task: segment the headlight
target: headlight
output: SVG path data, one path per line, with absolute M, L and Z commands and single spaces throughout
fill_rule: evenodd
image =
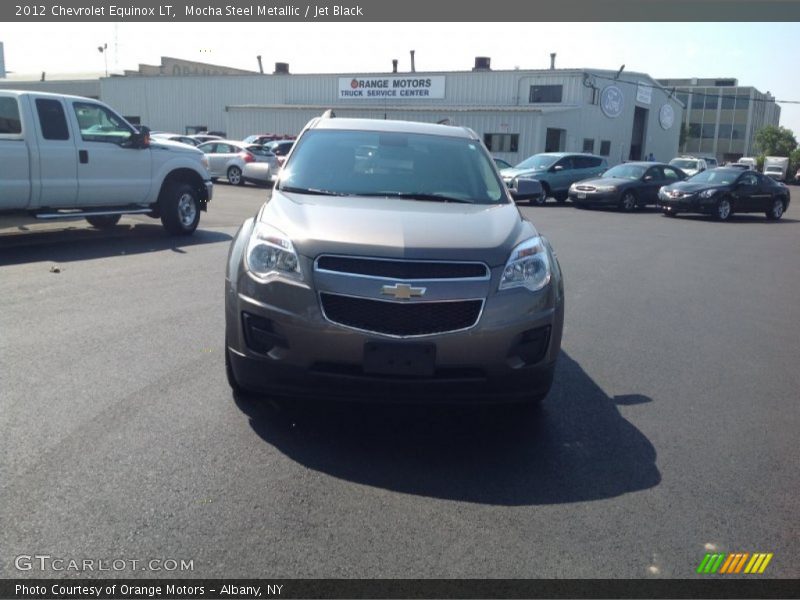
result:
M 577 191 L 577 185 L 576 183 L 572 183 L 569 188 L 569 192 L 573 192 Z
M 258 223 L 255 228 L 249 240 L 245 258 L 246 267 L 254 275 L 260 278 L 266 278 L 272 275 L 283 275 L 301 280 L 302 276 L 299 266 L 298 256 L 291 241 L 287 236 L 275 228 L 265 223 Z
M 597 186 L 596 189 L 597 192 L 614 192 L 618 189 L 614 186 Z
M 708 189 L 701 192 L 700 191 L 699 197 L 702 198 L 709 198 L 716 194 L 718 190 L 716 189 Z
M 209 162 L 207 156 L 204 154 L 201 158 L 201 163 L 206 170 L 208 170 L 209 166 Z
M 551 271 L 548 254 L 541 237 L 534 237 L 523 242 L 514 248 L 504 268 L 498 289 L 503 290 L 518 287 L 525 287 L 531 291 L 538 291 L 549 283 L 551 276 Z

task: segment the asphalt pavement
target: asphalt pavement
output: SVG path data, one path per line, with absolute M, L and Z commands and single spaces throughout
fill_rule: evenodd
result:
M 540 414 L 521 419 L 503 408 L 302 403 L 234 399 L 226 383 L 223 361 L 223 281 L 227 248 L 239 224 L 258 210 L 268 191 L 220 184 L 195 236 L 184 239 L 168 238 L 158 222 L 144 217 L 124 218 L 113 232 L 96 231 L 84 223 L 0 225 L 0 577 L 65 576 L 65 571 L 17 570 L 15 557 L 40 553 L 64 559 L 192 560 L 191 572 L 127 569 L 83 575 L 127 577 L 587 577 L 592 578 L 691 577 L 706 552 L 774 552 L 765 577 L 800 577 L 800 443 L 800 193 L 781 222 L 767 222 L 762 215 L 736 216 L 726 224 L 695 215 L 670 219 L 651 209 L 630 214 L 553 204 L 521 208 L 556 248 L 566 282 L 566 319 L 562 352 L 553 388 Z

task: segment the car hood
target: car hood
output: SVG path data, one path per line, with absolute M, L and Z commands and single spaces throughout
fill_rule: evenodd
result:
M 536 175 L 540 175 L 546 172 L 548 170 L 545 168 L 533 169 L 522 169 L 513 168 L 509 169 L 504 169 L 499 172 L 503 178 L 524 177 L 535 177 Z
M 307 195 L 274 190 L 272 197 L 260 213 L 259 219 L 277 228 L 289 237 L 299 253 L 312 258 L 324 253 L 330 253 L 392 258 L 483 261 L 492 266 L 504 265 L 514 245 L 536 234 L 535 228 L 521 217 L 515 205 L 509 203 L 489 205 L 445 203 L 384 198 L 350 196 L 346 197 Z
M 150 141 L 150 148 L 160 150 L 174 152 L 197 155 L 198 156 L 202 156 L 203 152 L 194 147 L 182 143 L 169 140 L 153 138 L 151 136 Z
M 686 193 L 695 193 L 706 189 L 726 187 L 727 184 L 702 182 L 703 183 L 694 183 L 690 181 L 684 181 L 671 184 L 665 188 L 669 190 L 677 190 Z
M 615 178 L 610 177 L 606 178 L 601 178 L 589 179 L 578 181 L 575 185 L 605 186 L 612 186 L 619 187 L 624 185 L 638 182 L 638 180 L 633 180 L 626 178 Z

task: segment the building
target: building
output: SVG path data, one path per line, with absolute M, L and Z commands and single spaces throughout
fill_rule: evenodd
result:
M 648 74 L 598 69 L 555 69 L 525 70 L 491 70 L 489 57 L 477 57 L 471 71 L 418 72 L 413 69 L 409 72 L 398 72 L 396 60 L 390 73 L 290 74 L 287 63 L 277 63 L 273 74 L 205 74 L 204 64 L 179 64 L 165 57 L 160 68 L 141 66 L 140 71 L 100 79 L 100 98 L 135 123 L 144 124 L 155 130 L 191 133 L 206 130 L 220 130 L 237 139 L 256 133 L 297 134 L 310 119 L 331 108 L 337 116 L 441 122 L 469 127 L 479 134 L 493 154 L 514 164 L 533 154 L 548 151 L 588 152 L 603 155 L 612 164 L 653 154 L 656 159 L 667 161 L 677 154 L 683 105 Z
M 659 83 L 668 89 L 675 88 L 675 94 L 685 106 L 683 123 L 687 129 L 687 135 L 679 151 L 689 154 L 714 155 L 719 161 L 734 161 L 743 156 L 751 156 L 757 152 L 754 146 L 756 132 L 769 125 L 779 126 L 780 109 L 771 93 L 763 93 L 751 86 L 739 86 L 737 80 L 732 78 L 694 79 L 660 79 Z

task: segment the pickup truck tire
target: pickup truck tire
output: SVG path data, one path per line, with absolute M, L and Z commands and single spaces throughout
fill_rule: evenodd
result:
M 197 193 L 190 184 L 180 183 L 174 183 L 162 192 L 163 196 L 160 201 L 160 208 L 161 220 L 164 227 L 171 235 L 191 235 L 196 229 L 199 223 L 200 215 L 200 204 Z
M 246 184 L 242 176 L 242 172 L 240 168 L 236 166 L 231 166 L 227 172 L 227 178 L 228 182 L 232 185 L 236 185 L 240 186 Z
M 119 221 L 122 215 L 98 215 L 96 216 L 87 216 L 86 219 L 89 224 L 98 229 L 108 229 L 114 227 Z

